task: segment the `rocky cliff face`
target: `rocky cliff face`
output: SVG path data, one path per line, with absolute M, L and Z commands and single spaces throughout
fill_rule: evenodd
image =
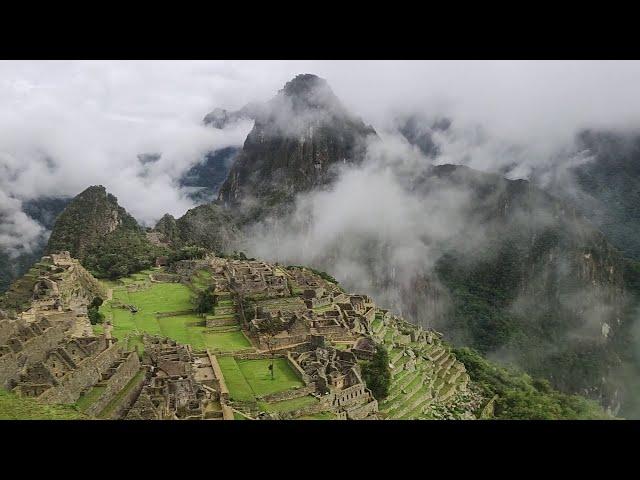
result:
M 215 204 L 205 204 L 191 209 L 177 220 L 170 215 L 163 216 L 153 230 L 161 235 L 162 239 L 174 248 L 179 248 L 187 246 L 199 246 L 218 253 L 229 253 L 237 247 L 237 243 L 240 235 L 237 220 L 220 206 Z
M 292 80 L 262 109 L 255 113 L 255 124 L 219 193 L 219 199 L 225 206 L 237 206 L 242 203 L 268 207 L 293 197 L 296 193 L 325 185 L 335 178 L 335 166 L 344 162 L 360 162 L 364 156 L 367 137 L 375 135 L 375 131 L 347 111 L 330 89 L 326 81 L 313 75 L 299 75 Z
M 210 202 L 216 198 L 220 188 L 228 176 L 229 170 L 234 159 L 241 149 L 235 147 L 229 147 L 210 152 L 206 155 L 202 163 L 197 164 L 188 170 L 179 180 L 179 185 L 189 191 L 188 195 L 194 202 L 201 203 Z

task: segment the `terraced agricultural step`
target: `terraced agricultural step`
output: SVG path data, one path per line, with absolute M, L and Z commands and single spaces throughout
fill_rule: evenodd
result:
M 391 328 L 389 329 L 388 329 L 384 337 L 384 342 L 387 343 L 393 343 L 393 338 L 396 336 L 397 332 L 395 329 Z
M 418 377 L 422 375 L 422 372 L 419 370 L 414 370 L 416 371 L 409 372 L 409 374 L 405 376 L 399 381 L 394 383 L 392 388 L 400 390 L 405 388 Z
M 447 400 L 453 396 L 456 392 L 456 385 L 449 384 L 445 384 L 444 386 L 439 393 L 439 400 L 443 402 Z
M 241 327 L 238 325 L 233 325 L 231 326 L 215 326 L 209 327 L 208 326 L 207 331 L 215 333 L 235 332 L 241 330 Z
M 383 341 L 387 331 L 387 327 L 388 326 L 384 325 L 376 332 L 376 338 L 381 341 Z
M 399 412 L 406 408 L 408 402 L 412 402 L 416 394 L 423 395 L 428 394 L 428 389 L 423 385 L 419 385 L 418 388 L 412 388 L 411 391 L 406 394 L 401 394 L 397 396 L 390 402 L 386 402 L 384 406 L 380 408 L 388 413 L 388 414 L 397 418 Z
M 448 352 L 444 349 L 445 348 L 439 347 L 437 351 L 431 358 L 434 363 L 438 364 L 438 363 L 442 358 L 444 356 L 448 355 Z
M 376 334 L 385 327 L 383 322 L 381 322 L 373 324 L 372 332 L 373 330 L 374 334 Z
M 392 376 L 393 377 L 394 377 L 401 372 L 404 368 L 404 364 L 408 362 L 409 358 L 405 356 L 402 356 L 394 366 L 395 368 L 391 370 Z
M 463 370 L 458 368 L 453 368 L 449 371 L 451 372 L 447 380 L 447 383 L 452 384 L 456 383 L 456 382 L 463 372 Z
M 206 321 L 211 327 L 232 326 L 236 325 L 237 321 L 235 317 L 223 318 L 217 318 L 214 316 L 207 316 Z
M 414 381 L 410 382 L 404 389 L 406 393 L 402 394 L 408 397 L 409 397 L 415 393 L 418 390 L 422 388 L 424 383 L 424 379 L 422 375 L 418 375 Z
M 395 410 L 393 414 L 395 418 L 400 418 L 408 413 L 414 409 L 420 404 L 425 402 L 426 398 L 428 392 L 424 389 L 418 389 L 409 397 L 405 400 L 404 404 L 401 409 Z
M 402 380 L 397 382 L 394 382 L 390 391 L 389 396 L 385 399 L 384 403 L 387 404 L 393 403 L 393 401 L 403 395 L 402 390 L 409 386 L 415 379 L 422 375 L 422 373 L 418 371 L 409 372 L 409 374 L 404 376 Z
M 398 350 L 393 352 L 391 358 L 390 356 L 391 363 L 395 364 L 403 355 L 404 354 L 404 350 L 402 349 L 398 349 Z
M 402 419 L 414 419 L 422 417 L 424 415 L 422 411 L 424 407 L 432 403 L 432 399 L 427 395 L 423 396 L 423 401 L 418 402 L 413 408 L 399 418 Z
M 456 363 L 456 359 L 455 357 L 450 355 L 448 359 L 444 364 L 443 367 L 445 371 L 447 371 Z
M 439 366 L 446 368 L 446 363 L 451 359 L 451 355 L 447 352 L 445 352 L 445 354 L 440 357 L 435 363 Z M 453 359 L 454 361 L 456 360 L 454 359 Z
M 406 370 L 402 370 L 402 371 L 398 373 L 396 377 L 394 377 L 391 388 L 393 388 L 393 385 L 397 384 L 399 382 L 405 377 L 410 374 L 414 373 Z

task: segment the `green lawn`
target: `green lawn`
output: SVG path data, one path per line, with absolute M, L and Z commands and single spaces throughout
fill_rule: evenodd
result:
M 199 317 L 195 315 L 182 315 L 156 319 L 160 326 L 161 333 L 166 336 L 172 338 L 181 343 L 190 344 L 196 349 L 201 350 L 207 348 L 211 350 L 218 350 L 231 352 L 248 348 L 252 346 L 241 331 L 227 332 L 211 332 L 204 325 L 204 321 Z
M 274 361 L 274 379 L 271 378 L 271 374 L 268 368 L 271 362 L 271 359 L 255 360 L 238 360 L 238 365 L 243 375 L 253 391 L 255 396 L 261 396 L 283 391 L 298 387 L 305 386 L 284 358 L 276 358 Z
M 229 356 L 225 357 L 218 357 L 218 362 L 223 373 L 224 378 L 231 397 L 233 400 L 245 402 L 255 402 L 255 397 L 251 388 L 247 382 L 235 359 L 232 357 Z
M 200 270 L 192 277 L 191 282 L 194 287 L 200 290 L 203 290 L 208 287 L 211 283 L 211 273 L 207 270 Z
M 192 345 L 196 349 L 208 349 L 229 352 L 251 348 L 251 344 L 240 331 L 228 332 L 215 332 L 207 329 L 202 318 L 195 314 L 187 314 L 158 318 L 156 313 L 191 310 L 192 291 L 184 285 L 176 283 L 155 283 L 143 290 L 129 293 L 124 286 L 113 290 L 113 301 L 135 306 L 138 310 L 135 314 L 124 308 L 114 308 L 111 302 L 105 302 L 100 310 L 113 324 L 113 335 L 120 340 L 131 335 L 130 347 L 141 344 L 140 337 L 142 332 L 162 335 L 173 339 L 181 343 Z M 103 328 L 97 324 L 94 329 L 99 334 Z
M 305 386 L 298 378 L 285 359 L 276 358 L 274 364 L 275 377 L 272 381 L 268 366 L 272 360 L 237 360 L 229 356 L 217 357 L 232 399 L 247 402 L 256 402 L 256 397 Z M 315 400 L 311 396 L 312 400 L 294 399 L 302 403 Z M 276 402 L 274 408 L 278 408 L 280 402 Z M 282 404 L 281 408 L 287 408 L 288 404 Z
M 52 405 L 42 404 L 34 399 L 30 398 L 19 397 L 13 393 L 0 389 L 0 420 L 63 420 L 86 419 L 90 418 L 81 413 L 74 405 Z

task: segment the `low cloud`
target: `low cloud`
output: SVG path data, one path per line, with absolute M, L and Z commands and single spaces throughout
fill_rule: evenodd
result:
M 45 229 L 22 211 L 22 205 L 20 201 L 16 199 L 8 197 L 0 190 L 0 248 L 6 252 L 12 257 L 16 257 L 22 253 L 30 253 L 42 240 L 42 238 L 45 233 Z

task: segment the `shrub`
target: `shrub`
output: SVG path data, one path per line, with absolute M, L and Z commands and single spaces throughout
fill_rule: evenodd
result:
M 389 360 L 387 351 L 383 346 L 378 345 L 371 361 L 363 363 L 362 367 L 363 377 L 368 387 L 372 392 L 374 396 L 377 400 L 381 400 L 387 397 L 389 392 L 389 388 L 391 383 L 391 374 L 389 366 Z

